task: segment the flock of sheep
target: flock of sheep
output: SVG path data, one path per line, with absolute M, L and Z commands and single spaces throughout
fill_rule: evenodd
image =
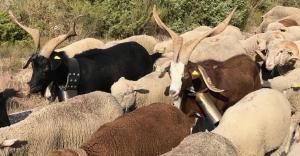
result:
M 300 38 L 300 9 L 291 7 L 276 6 L 265 14 L 256 34 L 250 34 L 242 33 L 239 28 L 228 25 L 234 13 L 235 9 L 231 12 L 225 20 L 213 28 L 201 26 L 191 31 L 179 35 L 163 23 L 154 7 L 153 16 L 158 26 L 167 31 L 172 38 L 161 42 L 151 36 L 145 35 L 133 36 L 123 40 L 109 42 L 105 44 L 101 41 L 93 38 L 86 38 L 55 51 L 64 51 L 70 59 L 83 52 L 94 48 L 105 49 L 127 42 L 136 42 L 144 47 L 150 55 L 156 52 L 162 53 L 162 57 L 155 62 L 152 72 L 137 80 L 130 80 L 122 77 L 112 85 L 110 93 L 96 91 L 74 97 L 63 102 L 55 102 L 35 110 L 23 120 L 9 126 L 2 123 L 7 114 L 5 106 L 7 98 L 4 92 L 0 94 L 1 127 L 0 132 L 0 156 L 44 155 L 55 156 L 120 155 L 124 156 L 139 155 L 177 155 L 260 156 L 269 155 L 278 156 L 284 154 L 291 156 L 300 156 L 300 66 L 299 62 Z M 208 118 L 213 121 L 213 128 L 205 131 L 192 134 L 195 130 L 196 121 L 202 118 Z M 9 97 L 18 94 L 10 91 Z M 22 26 L 15 18 L 15 24 Z

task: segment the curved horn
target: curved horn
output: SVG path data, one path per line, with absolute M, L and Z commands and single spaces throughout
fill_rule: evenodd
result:
M 256 53 L 260 56 L 263 61 L 266 61 L 266 56 L 259 50 L 255 50 Z
M 287 47 L 292 50 L 292 52 L 295 56 L 299 56 L 299 51 L 298 47 L 295 43 L 290 41 L 289 43 L 287 40 L 286 44 L 286 48 Z
M 181 37 L 167 26 L 162 22 L 157 12 L 156 11 L 156 5 L 154 5 L 153 10 L 153 16 L 158 26 L 163 29 L 167 31 L 171 37 L 173 41 L 173 48 L 174 52 L 173 57 L 174 61 L 177 62 L 179 57 L 178 58 L 179 54 L 179 53 L 182 47 L 183 42 L 183 38 Z
M 293 56 L 292 55 L 291 60 L 293 59 L 297 60 L 300 60 L 300 58 L 297 56 Z
M 75 29 L 76 23 L 75 23 L 78 18 L 82 16 L 79 16 L 75 18 L 72 22 L 70 29 L 67 34 L 61 35 L 48 41 L 42 48 L 40 54 L 41 55 L 47 58 L 49 58 L 51 54 L 57 46 L 68 38 L 72 36 L 76 36 L 77 35 Z
M 185 47 L 184 48 L 181 52 L 183 52 L 185 53 L 179 54 L 179 59 L 182 63 L 187 64 L 190 56 L 195 47 L 204 39 L 207 37 L 212 36 L 214 36 L 224 31 L 227 26 L 229 23 L 236 9 L 235 7 L 232 12 L 220 23 L 215 27 L 212 29 L 208 31 L 202 35 L 191 44 L 189 46 Z
M 219 89 L 212 83 L 212 82 L 210 78 L 206 72 L 204 68 L 199 65 L 198 68 L 199 72 L 200 72 L 203 79 L 209 90 L 211 90 L 211 91 L 219 93 L 224 91 L 225 90 Z
M 11 10 L 8 11 L 9 15 L 9 18 L 16 24 L 24 30 L 32 37 L 34 44 L 35 50 L 38 50 L 40 47 L 40 33 L 38 29 L 33 29 L 28 27 L 24 25 L 19 22 L 18 21 L 17 19 L 13 14 Z

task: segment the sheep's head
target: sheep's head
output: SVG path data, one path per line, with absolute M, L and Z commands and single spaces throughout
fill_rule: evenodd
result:
M 118 81 L 113 84 L 111 88 L 111 93 L 116 99 L 119 103 L 124 109 L 129 108 L 134 105 L 136 100 L 136 96 L 137 92 L 141 92 L 143 91 L 143 87 L 136 82 L 138 81 L 133 81 L 127 80 L 123 77 L 121 77 Z
M 77 17 L 72 21 L 70 29 L 68 33 L 59 36 L 50 40 L 40 49 L 40 35 L 39 30 L 30 28 L 20 23 L 10 10 L 9 12 L 9 16 L 12 21 L 24 30 L 32 37 L 34 44 L 35 49 L 35 53 L 29 58 L 24 68 L 28 67 L 31 62 L 32 64 L 33 71 L 31 79 L 29 83 L 30 87 L 30 93 L 34 93 L 42 91 L 43 87 L 49 85 L 44 83 L 44 81 L 48 83 L 47 78 L 49 74 L 50 68 L 50 57 L 52 53 L 57 46 L 68 38 L 76 35 L 75 28 L 75 20 L 79 17 Z
M 227 26 L 232 17 L 235 10 L 235 9 L 230 13 L 228 17 L 214 28 L 205 32 L 205 33 L 189 43 L 183 45 L 183 38 L 176 33 L 163 23 L 159 17 L 157 13 L 154 5 L 153 12 L 153 16 L 158 26 L 167 31 L 171 37 L 173 42 L 173 60 L 169 65 L 169 70 L 171 79 L 171 83 L 169 93 L 173 98 L 174 102 L 175 102 L 180 99 L 179 98 L 179 94 L 181 90 L 182 83 L 182 79 L 184 76 L 185 67 L 187 64 L 190 56 L 195 47 L 204 39 L 207 37 L 216 35 L 222 32 Z M 166 73 L 167 70 L 162 70 Z M 167 65 L 166 68 L 167 69 Z
M 277 65 L 284 65 L 293 60 L 299 58 L 299 50 L 297 46 L 294 42 L 290 41 L 282 41 L 280 42 L 269 47 L 268 46 L 268 51 L 266 61 L 266 68 L 269 70 L 273 70 L 273 68 Z

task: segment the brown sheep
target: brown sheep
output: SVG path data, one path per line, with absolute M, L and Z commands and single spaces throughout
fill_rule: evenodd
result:
M 82 155 L 89 155 L 93 156 L 102 155 L 116 155 L 129 156 L 136 155 L 151 156 L 163 154 L 169 151 L 180 143 L 186 136 L 190 134 L 190 129 L 194 124 L 194 122 L 190 122 L 189 118 L 177 108 L 169 104 L 155 103 L 148 106 L 142 107 L 115 120 L 102 126 L 92 135 L 90 140 L 83 144 L 80 149 L 72 150 L 67 149 L 63 150 L 55 151 L 49 154 L 49 156 L 57 156 L 64 155 L 75 156 L 80 155 L 78 152 L 82 153 Z

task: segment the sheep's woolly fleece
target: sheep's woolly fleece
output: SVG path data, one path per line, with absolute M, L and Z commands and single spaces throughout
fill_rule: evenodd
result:
M 238 154 L 236 149 L 232 143 L 227 139 L 223 137 L 220 135 L 212 133 L 203 133 L 199 133 L 193 134 L 187 137 L 176 147 L 169 152 L 165 154 L 162 155 L 165 156 L 214 156 L 237 156 Z
M 69 58 L 73 57 L 77 54 L 81 53 L 88 50 L 97 48 L 100 49 L 104 47 L 104 43 L 100 40 L 93 38 L 87 38 L 80 40 L 73 43 L 65 47 L 58 49 L 57 49 L 54 51 L 59 52 L 64 51 Z
M 5 147 L 0 149 L 0 156 L 6 156 L 11 155 L 18 156 L 29 155 L 33 156 L 38 155 L 45 155 L 50 151 L 62 148 L 77 148 L 90 137 L 92 133 L 105 123 L 112 121 L 123 114 L 122 108 L 111 94 L 98 91 L 75 97 L 65 102 L 52 104 L 32 113 L 24 120 L 8 127 L 2 128 L 0 130 L 0 143 L 2 143 L 6 140 L 17 139 L 19 146 L 18 148 Z
M 251 93 L 247 95 L 237 103 L 233 106 L 227 109 L 222 118 L 217 128 L 211 132 L 219 134 L 230 140 L 235 146 L 238 150 L 240 156 L 247 156 L 251 155 L 262 156 L 267 152 L 269 152 L 281 146 L 285 146 L 285 140 L 288 136 L 291 118 L 291 109 L 290 104 L 284 94 L 278 91 L 271 89 L 261 89 Z
M 158 42 L 154 37 L 146 35 L 136 35 L 138 36 L 134 36 L 121 40 L 119 40 L 108 42 L 105 44 L 104 48 L 108 48 L 121 43 L 127 42 L 131 42 L 133 41 L 138 43 L 146 49 L 149 54 L 153 54 L 155 51 L 154 52 L 154 47 Z

